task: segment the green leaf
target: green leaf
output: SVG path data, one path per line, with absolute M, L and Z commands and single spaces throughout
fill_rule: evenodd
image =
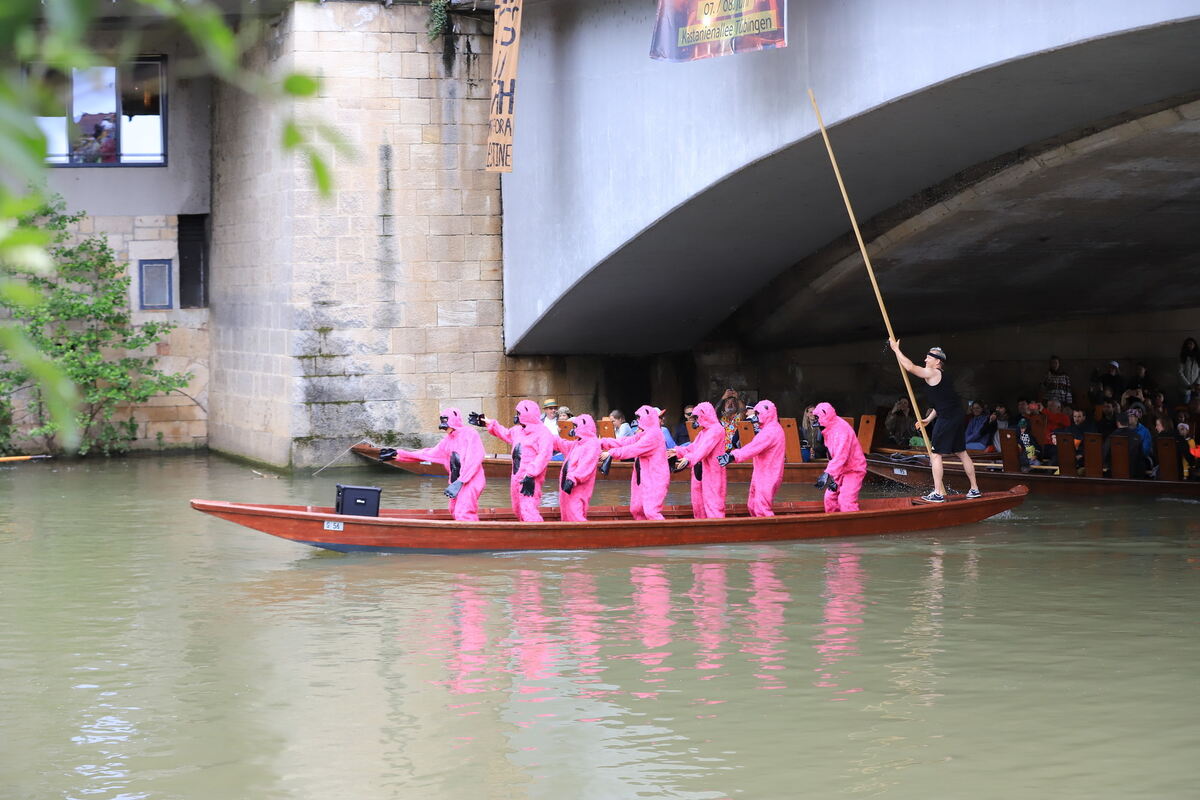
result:
M 26 308 L 35 306 L 43 302 L 43 296 L 34 289 L 25 284 L 10 280 L 0 280 L 0 302 L 8 303 Z
M 319 193 L 324 197 L 329 197 L 332 195 L 333 183 L 332 175 L 328 166 L 322 156 L 313 148 L 308 148 L 308 158 L 310 167 L 313 172 Z
M 309 97 L 314 95 L 318 92 L 320 85 L 319 80 L 315 77 L 301 73 L 291 73 L 283 80 L 283 88 L 286 93 L 295 97 Z
M 294 120 L 290 120 L 285 123 L 282 134 L 282 144 L 285 150 L 291 151 L 300 146 L 304 141 L 304 135 Z

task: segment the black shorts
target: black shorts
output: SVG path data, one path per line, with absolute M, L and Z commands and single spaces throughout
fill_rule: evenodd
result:
M 959 453 L 966 450 L 965 431 L 966 420 L 964 413 L 947 417 L 939 414 L 934 421 L 931 437 L 932 452 L 947 455 Z

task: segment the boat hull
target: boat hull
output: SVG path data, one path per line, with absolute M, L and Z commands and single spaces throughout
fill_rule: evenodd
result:
M 556 508 L 540 509 L 547 520 L 541 523 L 518 523 L 509 509 L 482 509 L 480 522 L 455 522 L 445 510 L 382 510 L 379 517 L 340 516 L 327 507 L 258 505 L 196 499 L 190 502 L 194 509 L 243 526 L 289 540 L 331 550 L 412 553 L 454 553 L 541 550 L 581 550 L 765 542 L 902 533 L 978 522 L 1023 503 L 1028 490 L 1021 486 L 973 500 L 960 498 L 941 504 L 924 504 L 913 498 L 875 498 L 863 500 L 860 512 L 825 514 L 821 502 L 777 503 L 775 517 L 750 517 L 744 505 L 731 505 L 726 519 L 694 520 L 689 506 L 667 506 L 664 521 L 632 521 L 626 508 L 609 506 L 593 507 L 588 522 L 561 522 Z
M 415 475 L 445 477 L 446 471 L 442 466 L 425 462 L 400 462 L 394 461 L 382 462 L 378 460 L 379 446 L 367 444 L 359 444 L 351 448 L 353 452 L 374 463 L 387 465 Z M 789 484 L 815 483 L 825 468 L 827 461 L 791 462 L 785 464 L 783 482 Z M 508 478 L 512 473 L 511 457 L 504 453 L 484 458 L 484 473 L 487 478 Z M 628 482 L 631 477 L 633 461 L 613 461 L 608 475 L 596 474 L 599 480 L 621 481 Z M 747 483 L 751 480 L 752 463 L 732 463 L 726 467 L 728 482 Z M 690 474 L 688 470 L 672 473 L 672 482 L 688 482 Z M 562 462 L 552 462 L 548 473 L 548 486 L 552 475 L 556 485 L 559 470 L 554 467 Z
M 1090 496 L 1120 494 L 1139 496 L 1163 496 L 1200 498 L 1200 482 L 1095 478 L 1069 475 L 1065 476 L 1036 471 L 1025 473 L 1006 472 L 976 465 L 976 477 L 980 489 L 986 492 L 1007 490 L 1017 485 L 1025 485 L 1035 494 L 1070 496 Z M 900 462 L 870 455 L 867 460 L 868 472 L 915 489 L 932 488 L 932 470 L 926 462 Z M 969 482 L 959 463 L 947 461 L 944 466 L 944 481 L 948 489 L 963 492 L 969 490 Z

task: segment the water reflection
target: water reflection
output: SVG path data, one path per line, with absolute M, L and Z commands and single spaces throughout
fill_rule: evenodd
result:
M 245 467 L 202 457 L 0 472 L 0 552 L 7 569 L 0 590 L 0 651 L 7 687 L 0 700 L 0 796 L 10 797 L 255 797 L 388 799 L 393 797 L 624 798 L 831 797 L 850 793 L 906 798 L 994 792 L 993 776 L 1020 774 L 1025 795 L 1065 798 L 1185 797 L 1192 789 L 1186 760 L 1199 744 L 1191 667 L 1200 657 L 1194 622 L 1198 527 L 1194 505 L 1159 502 L 1070 506 L 1035 499 L 1004 521 L 945 532 L 829 542 L 564 554 L 396 558 L 321 554 L 185 511 L 194 495 L 305 503 L 330 495 L 327 478 L 254 479 Z M 394 505 L 436 506 L 444 482 L 400 480 L 387 488 Z M 382 483 L 372 474 L 336 476 L 344 484 Z M 502 485 L 487 502 L 507 501 Z
M 824 689 L 836 690 L 834 700 L 846 700 L 845 695 L 861 692 L 861 687 L 843 687 L 841 683 L 851 674 L 846 665 L 840 665 L 843 661 L 858 655 L 857 641 L 863 622 L 863 574 L 860 556 L 853 544 L 829 547 L 825 569 L 824 614 L 821 629 L 816 637 L 815 649 L 819 655 L 815 685 Z

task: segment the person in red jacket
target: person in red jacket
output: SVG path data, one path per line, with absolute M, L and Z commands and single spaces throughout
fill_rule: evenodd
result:
M 829 454 L 829 461 L 825 471 L 817 482 L 817 488 L 825 488 L 824 505 L 826 513 L 859 511 L 858 496 L 866 471 L 866 460 L 857 436 L 849 424 L 838 416 L 834 408 L 828 403 L 820 403 L 814 408 L 814 413 L 823 429 L 823 438 Z
M 747 504 L 751 515 L 756 517 L 773 516 L 772 502 L 782 482 L 786 452 L 785 432 L 778 421 L 777 410 L 773 401 L 762 400 L 753 407 L 752 413 L 746 417 L 755 425 L 755 435 L 749 443 L 719 457 L 718 461 L 723 468 L 731 461 L 740 462 L 753 460 L 753 469 Z
M 566 458 L 561 469 L 559 503 L 561 521 L 586 522 L 591 497 L 594 490 L 601 447 L 594 419 L 590 415 L 582 414 L 571 419 L 573 426 L 570 434 L 579 437 L 574 440 L 555 438 L 555 448 L 564 454 Z
M 441 411 L 438 429 L 447 431 L 447 435 L 435 447 L 417 450 L 386 448 L 380 450 L 379 457 L 381 461 L 427 462 L 440 464 L 448 470 L 449 482 L 443 494 L 449 498 L 449 509 L 454 519 L 462 521 L 478 521 L 478 501 L 486 482 L 483 467 L 485 453 L 479 434 L 466 425 L 458 408 L 449 407 Z

